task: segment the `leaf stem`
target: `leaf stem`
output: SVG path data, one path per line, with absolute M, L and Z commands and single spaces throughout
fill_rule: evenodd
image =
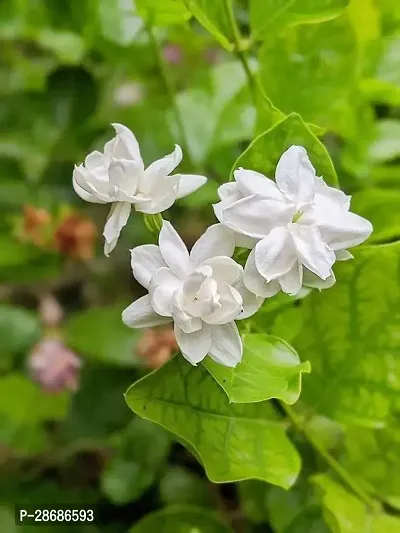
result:
M 295 427 L 304 435 L 313 447 L 321 456 L 332 469 L 342 480 L 358 497 L 362 501 L 375 513 L 377 510 L 377 504 L 352 478 L 345 468 L 335 459 L 303 424 L 302 418 L 296 414 L 292 407 L 280 401 L 280 405 L 292 422 Z
M 256 85 L 245 53 L 243 49 L 243 40 L 235 18 L 232 0 L 225 0 L 225 9 L 228 20 L 232 30 L 235 47 L 234 52 L 236 56 L 241 63 L 246 74 L 247 80 L 254 104 L 256 104 Z
M 162 80 L 172 108 L 174 113 L 177 126 L 179 130 L 180 141 L 182 145 L 188 165 L 192 166 L 192 163 L 189 148 L 186 136 L 182 117 L 176 100 L 175 91 L 169 72 L 163 57 L 159 43 L 154 33 L 152 24 L 147 22 L 146 27 L 151 44 L 154 50 L 154 54 L 156 58 L 160 75 Z

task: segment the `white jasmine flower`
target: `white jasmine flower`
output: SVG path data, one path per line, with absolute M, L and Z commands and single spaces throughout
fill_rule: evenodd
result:
M 104 249 L 106 256 L 114 249 L 122 229 L 126 224 L 130 214 L 132 205 L 138 211 L 149 214 L 159 213 L 171 207 L 176 199 L 187 195 L 196 190 L 207 181 L 204 176 L 178 174 L 170 175 L 182 160 L 182 149 L 177 145 L 172 153 L 154 162 L 145 170 L 138 143 L 133 133 L 126 127 L 120 124 L 113 124 L 117 136 L 104 145 L 104 152 L 94 151 L 87 156 L 84 163 L 75 167 L 73 174 L 73 185 L 75 190 L 80 197 L 88 202 L 101 203 L 113 203 L 104 229 L 105 245 Z
M 151 327 L 174 321 L 175 336 L 182 354 L 191 364 L 196 365 L 208 354 L 216 361 L 224 365 L 234 367 L 242 358 L 242 342 L 234 320 L 248 317 L 258 310 L 263 301 L 246 290 L 242 282 L 244 269 L 231 258 L 235 246 L 233 233 L 220 224 L 212 225 L 195 244 L 189 254 L 182 240 L 169 222 L 164 221 L 159 237 L 159 245 L 143 245 L 131 250 L 133 276 L 149 291 L 148 295 L 141 297 L 124 310 L 122 317 L 124 323 L 131 328 Z
M 222 185 L 219 190 L 220 202 L 214 206 L 217 218 L 225 225 L 247 241 L 242 244 L 252 248 L 245 267 L 244 283 L 249 290 L 262 297 L 271 297 L 281 289 L 288 294 L 297 294 L 303 285 L 320 289 L 332 286 L 335 282 L 332 266 L 336 260 L 345 260 L 353 257 L 346 249 L 360 244 L 372 233 L 372 226 L 369 221 L 349 211 L 350 198 L 341 191 L 328 186 L 321 177 L 317 177 L 304 147 L 292 146 L 281 157 L 276 168 L 275 182 L 254 171 L 239 169 L 234 172 L 236 182 Z

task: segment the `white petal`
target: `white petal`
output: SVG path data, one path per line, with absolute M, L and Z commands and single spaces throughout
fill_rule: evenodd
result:
M 289 200 L 296 202 L 299 206 L 310 203 L 313 199 L 315 186 L 315 170 L 308 157 L 306 150 L 300 146 L 291 146 L 281 157 L 277 165 L 275 176 L 276 182 L 279 188 Z
M 186 333 L 192 333 L 199 330 L 203 327 L 203 323 L 201 319 L 192 317 L 185 312 L 182 308 L 183 298 L 184 300 L 182 290 L 178 289 L 178 290 L 174 292 L 172 299 L 172 315 L 176 326 L 181 330 Z
M 110 184 L 125 193 L 126 196 L 131 196 L 135 194 L 139 177 L 141 171 L 136 162 L 132 160 L 124 159 L 116 159 L 112 158 L 110 164 L 108 171 L 109 175 Z M 118 201 L 126 201 L 126 198 L 122 199 Z
M 207 182 L 207 178 L 203 176 L 199 175 L 189 174 L 178 174 L 179 178 L 180 176 L 177 195 L 178 199 L 186 196 L 197 190 Z
M 262 305 L 265 299 L 257 296 L 246 288 L 242 280 L 236 287 L 236 288 L 242 297 L 243 303 L 243 309 L 241 313 L 236 317 L 236 320 L 240 320 L 245 319 L 255 314 L 259 309 Z
M 182 283 L 169 268 L 162 268 L 153 274 L 150 282 L 149 291 L 151 298 L 151 303 L 153 308 L 159 315 L 166 316 L 172 316 L 172 297 L 176 289 L 180 287 Z
M 76 174 L 80 171 L 79 167 L 75 167 L 74 171 L 73 172 L 73 179 L 72 181 L 75 192 L 84 200 L 88 202 L 95 203 L 102 203 L 100 204 L 107 203 L 96 196 L 92 190 L 87 190 L 87 188 L 82 188 L 78 183 L 76 179 Z
M 258 195 L 252 195 L 239 200 L 228 207 L 223 211 L 222 218 L 222 223 L 233 230 L 258 239 L 264 238 L 270 231 L 275 226 L 288 224 L 292 219 L 296 209 L 294 205 L 272 199 L 268 199 Z
M 212 343 L 209 352 L 209 356 L 218 363 L 230 367 L 234 367 L 242 360 L 243 348 L 242 343 L 236 324 L 232 321 L 231 323 L 222 325 L 211 326 Z
M 148 214 L 155 214 L 160 213 L 170 208 L 176 200 L 179 183 L 179 176 L 177 175 L 167 177 L 160 182 L 155 190 L 147 194 L 142 194 L 140 195 L 143 199 L 135 203 L 135 210 Z
M 291 269 L 295 262 L 297 257 L 296 251 L 290 234 L 287 227 L 282 227 L 273 228 L 266 237 L 256 244 L 255 249 L 255 261 L 258 272 L 268 281 L 279 278 L 285 274 Z
M 324 196 L 331 201 L 335 202 L 342 210 L 347 211 L 349 210 L 351 197 L 347 195 L 339 189 L 334 188 L 327 185 L 324 181 L 322 177 L 315 176 L 315 189 L 316 197 L 320 195 Z
M 344 249 L 355 246 L 363 242 L 369 237 L 373 230 L 372 224 L 367 220 L 356 214 L 349 212 L 336 211 L 327 214 L 323 221 L 319 222 L 318 225 L 322 237 L 332 250 L 337 250 Z
M 297 295 L 302 288 L 303 278 L 303 271 L 304 267 L 300 262 L 296 261 L 295 263 L 289 271 L 278 279 L 278 281 L 282 289 L 282 291 L 290 295 Z
M 329 288 L 335 284 L 336 280 L 335 276 L 332 270 L 330 276 L 325 280 L 323 280 L 307 269 L 305 267 L 303 270 L 303 285 L 307 287 L 319 289 L 319 290 Z
M 201 267 L 206 266 L 210 266 L 212 269 L 212 276 L 216 281 L 221 282 L 225 282 L 231 285 L 233 285 L 241 279 L 243 275 L 243 270 L 242 266 L 237 263 L 232 258 L 224 256 L 219 257 L 214 257 L 207 260 L 201 263 Z
M 174 328 L 176 340 L 183 356 L 193 365 L 197 365 L 201 361 L 202 361 L 209 351 L 211 346 L 211 338 L 210 329 L 205 323 L 201 329 L 192 333 L 186 333 L 183 331 L 175 324 Z
M 191 273 L 184 281 L 182 286 L 182 290 L 185 296 L 189 299 L 195 298 L 196 294 L 199 290 L 204 280 L 212 275 L 212 270 L 210 266 L 208 273 L 206 269 L 199 269 Z
M 131 209 L 131 204 L 127 202 L 117 202 L 112 205 L 106 224 L 104 228 L 103 235 L 105 238 L 105 243 L 104 252 L 107 257 L 115 247 L 122 229 L 127 224 Z
M 344 250 L 336 250 L 335 252 L 336 260 L 339 261 L 346 261 L 352 259 L 354 259 L 354 257 L 348 250 L 342 249 Z
M 89 153 L 85 159 L 85 167 L 89 170 L 93 170 L 97 168 L 97 167 L 101 167 L 105 166 L 105 163 L 104 154 L 96 150 L 90 153 Z
M 137 139 L 131 130 L 122 124 L 114 123 L 112 124 L 117 134 L 116 138 L 112 144 L 107 143 L 107 150 L 105 146 L 105 154 L 110 155 L 112 154 L 106 154 L 111 149 L 113 157 L 135 160 L 142 171 L 144 168 Z
M 244 196 L 259 194 L 265 197 L 274 199 L 284 201 L 283 195 L 277 186 L 275 182 L 264 176 L 263 174 L 250 170 L 240 168 L 234 172 L 234 176 L 240 191 Z
M 132 328 L 141 328 L 157 326 L 171 322 L 171 318 L 162 317 L 155 313 L 151 305 L 150 297 L 149 295 L 145 295 L 134 302 L 123 311 L 122 316 L 122 320 L 125 325 Z
M 189 254 L 185 245 L 176 231 L 170 223 L 170 222 L 164 220 L 162 228 L 159 235 L 159 244 L 162 256 L 167 265 L 168 265 L 179 278 L 184 278 L 187 274 L 189 266 Z
M 161 255 L 160 249 L 158 246 L 151 244 L 139 246 L 131 250 L 131 264 L 133 275 L 140 284 L 146 288 L 150 287 L 149 286 L 152 275 L 161 268 L 166 267 L 166 264 Z
M 233 287 L 225 283 L 218 285 L 219 302 L 220 308 L 215 310 L 209 314 L 202 316 L 203 321 L 209 324 L 226 324 L 237 318 L 243 309 L 243 300 L 240 293 Z
M 235 245 L 236 247 L 240 247 L 250 249 L 254 248 L 259 239 L 255 239 L 255 238 L 240 234 L 241 233 L 234 233 L 235 237 Z
M 233 254 L 235 246 L 235 238 L 233 232 L 221 224 L 216 224 L 209 227 L 206 231 L 197 241 L 192 248 L 190 255 L 190 262 L 193 267 L 196 267 L 206 260 L 218 256 L 224 256 L 231 257 Z
M 258 297 L 267 298 L 271 297 L 277 294 L 281 289 L 279 283 L 276 281 L 266 282 L 266 281 L 257 270 L 255 262 L 255 248 L 250 253 L 245 265 L 243 281 L 244 284 L 247 289 Z
M 324 242 L 318 229 L 317 228 L 294 223 L 289 225 L 289 230 L 293 238 L 299 261 L 307 268 L 323 279 L 330 277 L 331 268 L 336 259 L 334 253 Z
M 238 187 L 237 183 L 233 182 L 229 182 L 221 185 L 218 189 L 218 195 L 221 200 L 230 199 L 233 201 L 236 201 L 243 197 L 238 188 Z
M 176 144 L 174 151 L 163 158 L 152 163 L 144 172 L 140 180 L 139 185 L 140 191 L 146 194 L 150 193 L 152 191 L 178 166 L 182 159 L 182 149 Z

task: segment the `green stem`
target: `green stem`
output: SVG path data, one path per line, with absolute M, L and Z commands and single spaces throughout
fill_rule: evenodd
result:
M 232 0 L 225 0 L 225 9 L 228 20 L 232 30 L 235 47 L 234 53 L 237 57 L 241 63 L 245 72 L 252 97 L 254 104 L 256 104 L 256 87 L 254 79 L 248 62 L 247 57 L 243 49 L 243 40 L 234 15 Z
M 308 429 L 308 428 L 303 425 L 302 418 L 298 416 L 292 408 L 292 407 L 280 401 L 281 406 L 294 425 L 307 439 L 313 447 L 321 456 L 324 460 L 343 481 L 358 497 L 362 501 L 374 512 L 377 510 L 377 503 L 371 498 L 368 495 L 353 479 L 347 471 L 323 446 Z
M 162 80 L 172 108 L 175 116 L 176 123 L 179 129 L 180 141 L 182 145 L 188 165 L 192 166 L 192 163 L 189 149 L 182 118 L 176 99 L 174 87 L 164 60 L 159 43 L 154 33 L 152 25 L 149 22 L 146 27 L 154 52 L 157 62 L 160 74 Z

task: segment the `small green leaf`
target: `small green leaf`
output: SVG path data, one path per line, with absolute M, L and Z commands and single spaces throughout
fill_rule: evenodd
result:
M 35 342 L 39 340 L 41 331 L 41 326 L 38 316 L 32 312 L 22 308 L 6 305 L 0 305 L 0 328 L 1 350 L 3 355 L 12 355 L 21 354 L 26 355 L 27 351 L 32 348 Z
M 128 46 L 132 44 L 139 32 L 143 27 L 143 21 L 138 15 L 135 6 L 134 0 L 98 0 L 98 13 L 101 31 L 102 35 L 107 39 L 120 46 Z
M 122 434 L 116 454 L 107 466 L 103 472 L 101 480 L 102 489 L 106 496 L 114 503 L 120 505 L 137 500 L 155 481 L 160 468 L 165 461 L 170 447 L 170 437 L 162 428 L 143 419 L 135 418 Z
M 137 366 L 138 361 L 135 357 L 134 349 L 139 339 L 141 334 L 139 330 L 130 330 L 124 326 L 121 320 L 121 313 L 124 308 L 123 304 L 113 306 L 104 308 L 91 308 L 87 310 L 73 314 L 66 324 L 65 329 L 65 339 L 69 346 L 82 356 L 120 366 Z
M 390 119 L 385 119 L 376 123 L 376 137 L 369 149 L 369 158 L 374 162 L 380 163 L 398 158 L 400 155 L 400 120 Z
M 227 15 L 225 1 L 205 0 L 184 0 L 185 5 L 189 8 L 193 15 L 203 27 L 207 29 L 219 42 L 223 47 L 229 51 L 233 50 L 233 33 L 231 25 Z
M 279 159 L 283 152 L 292 145 L 300 145 L 305 147 L 308 152 L 311 161 L 317 171 L 317 175 L 322 175 L 326 182 L 335 187 L 338 183 L 337 176 L 332 162 L 328 153 L 324 146 L 309 129 L 300 116 L 293 113 L 267 131 L 257 137 L 241 155 L 234 164 L 232 172 L 239 167 L 258 171 L 264 174 L 269 178 L 273 178 L 276 166 Z
M 193 367 L 179 355 L 157 371 L 133 384 L 127 392 L 126 399 L 131 409 L 141 416 L 156 422 L 186 441 L 194 448 L 201 458 L 209 479 L 215 482 L 229 482 L 249 478 L 258 478 L 286 488 L 293 484 L 300 469 L 300 457 L 288 438 L 280 421 L 271 405 L 266 402 L 251 404 L 230 404 L 224 392 L 209 373 L 202 367 Z
M 141 17 L 148 20 L 152 25 L 161 26 L 165 26 L 177 24 L 181 24 L 191 17 L 191 13 L 185 6 L 183 0 L 136 0 L 136 5 L 138 13 Z
M 191 504 L 203 507 L 208 507 L 212 506 L 212 500 L 209 488 L 206 480 L 189 470 L 179 466 L 171 466 L 166 472 L 160 481 L 159 487 L 161 499 L 165 505 L 182 504 Z
M 130 529 L 130 533 L 228 533 L 232 532 L 218 517 L 215 513 L 208 512 L 203 509 L 189 506 L 177 506 L 164 509 L 150 514 L 145 517 Z
M 253 39 L 263 39 L 267 37 L 278 28 L 282 31 L 283 26 L 305 23 L 321 22 L 338 16 L 348 4 L 350 0 L 250 0 L 250 22 Z
M 229 368 L 214 362 L 209 357 L 202 363 L 225 391 L 230 401 L 234 403 L 246 403 L 259 402 L 273 398 L 278 398 L 289 404 L 295 403 L 300 395 L 301 387 L 301 374 L 310 372 L 311 368 L 309 362 L 301 363 L 297 354 L 290 346 L 280 339 L 266 334 L 251 334 L 243 336 L 244 352 L 242 362 L 235 368 Z

